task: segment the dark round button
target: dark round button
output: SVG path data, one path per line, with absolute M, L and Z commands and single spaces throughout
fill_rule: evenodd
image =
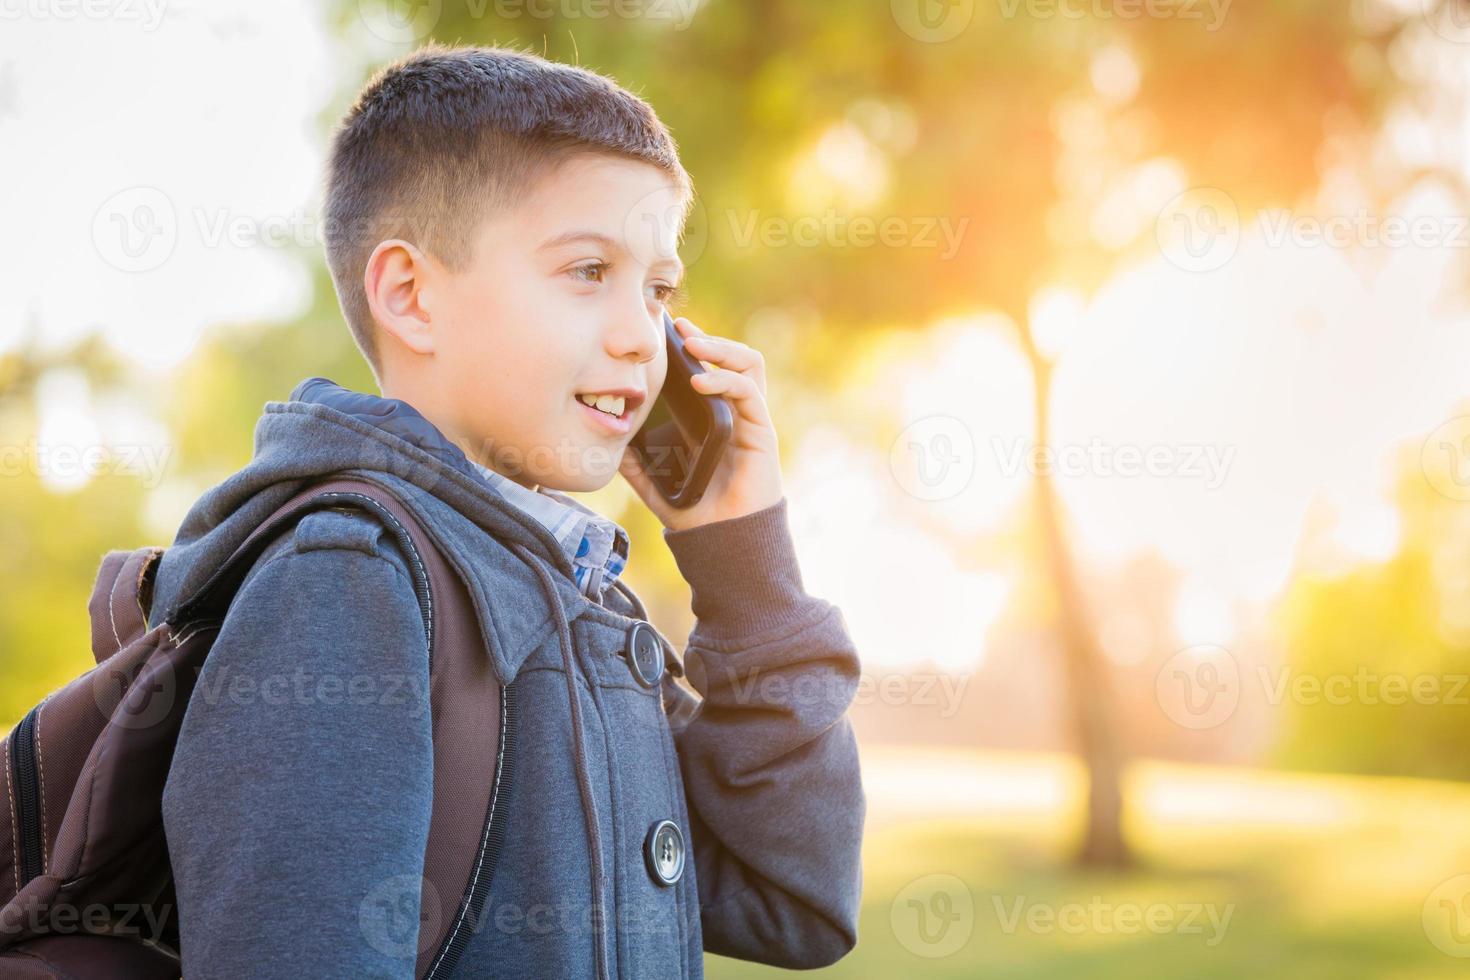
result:
M 678 825 L 673 820 L 662 820 L 652 825 L 645 841 L 645 857 L 648 869 L 655 882 L 662 886 L 672 886 L 681 878 L 685 861 L 685 851 L 683 835 Z
M 650 623 L 640 620 L 629 627 L 624 652 L 634 677 L 639 684 L 647 688 L 653 688 L 660 683 L 665 667 L 665 657 L 661 640 Z

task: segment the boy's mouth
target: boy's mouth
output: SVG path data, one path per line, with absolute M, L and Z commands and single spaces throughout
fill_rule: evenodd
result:
M 631 419 L 647 395 L 642 389 L 623 388 L 598 392 L 579 392 L 574 397 L 592 419 L 606 425 L 613 433 L 624 434 L 631 429 Z
M 582 403 L 614 417 L 625 419 L 633 413 L 646 397 L 642 391 L 637 389 L 618 389 L 599 393 L 580 393 L 575 396 Z

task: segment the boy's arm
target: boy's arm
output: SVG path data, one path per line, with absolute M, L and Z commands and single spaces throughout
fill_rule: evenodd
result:
M 184 718 L 164 795 L 166 831 L 176 880 L 184 973 L 193 980 L 281 977 L 412 978 L 417 954 L 420 885 L 432 803 L 432 746 L 426 638 L 412 585 L 375 520 L 325 510 L 305 517 L 283 547 L 273 546 L 247 577 L 206 660 Z
M 855 945 L 861 886 L 860 850 L 865 809 L 855 737 L 845 714 L 857 687 L 861 664 L 838 607 L 805 593 L 788 526 L 786 500 L 744 516 L 663 534 L 691 591 L 697 621 L 688 641 L 689 679 L 702 698 L 693 711 L 670 709 L 689 807 L 705 946 L 710 952 L 792 968 L 822 966 L 836 961 Z

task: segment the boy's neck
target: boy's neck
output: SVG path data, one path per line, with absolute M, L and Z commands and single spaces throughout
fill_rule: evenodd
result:
M 539 484 L 527 476 L 504 473 L 482 457 L 474 443 L 453 421 L 453 413 L 440 408 L 433 397 L 410 386 L 394 383 L 385 379 L 379 386 L 383 397 L 397 399 L 407 403 L 437 428 L 444 438 L 456 446 L 472 461 L 534 492 L 539 492 Z

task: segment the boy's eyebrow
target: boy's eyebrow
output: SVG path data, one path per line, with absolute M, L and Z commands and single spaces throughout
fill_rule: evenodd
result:
M 609 251 L 620 253 L 625 251 L 621 243 L 603 233 L 591 230 L 573 230 L 554 236 L 539 245 L 537 251 L 546 251 L 582 241 L 589 241 L 600 245 Z M 682 261 L 676 256 L 653 263 L 655 267 L 669 267 L 676 271 L 676 282 L 682 281 L 685 271 Z

